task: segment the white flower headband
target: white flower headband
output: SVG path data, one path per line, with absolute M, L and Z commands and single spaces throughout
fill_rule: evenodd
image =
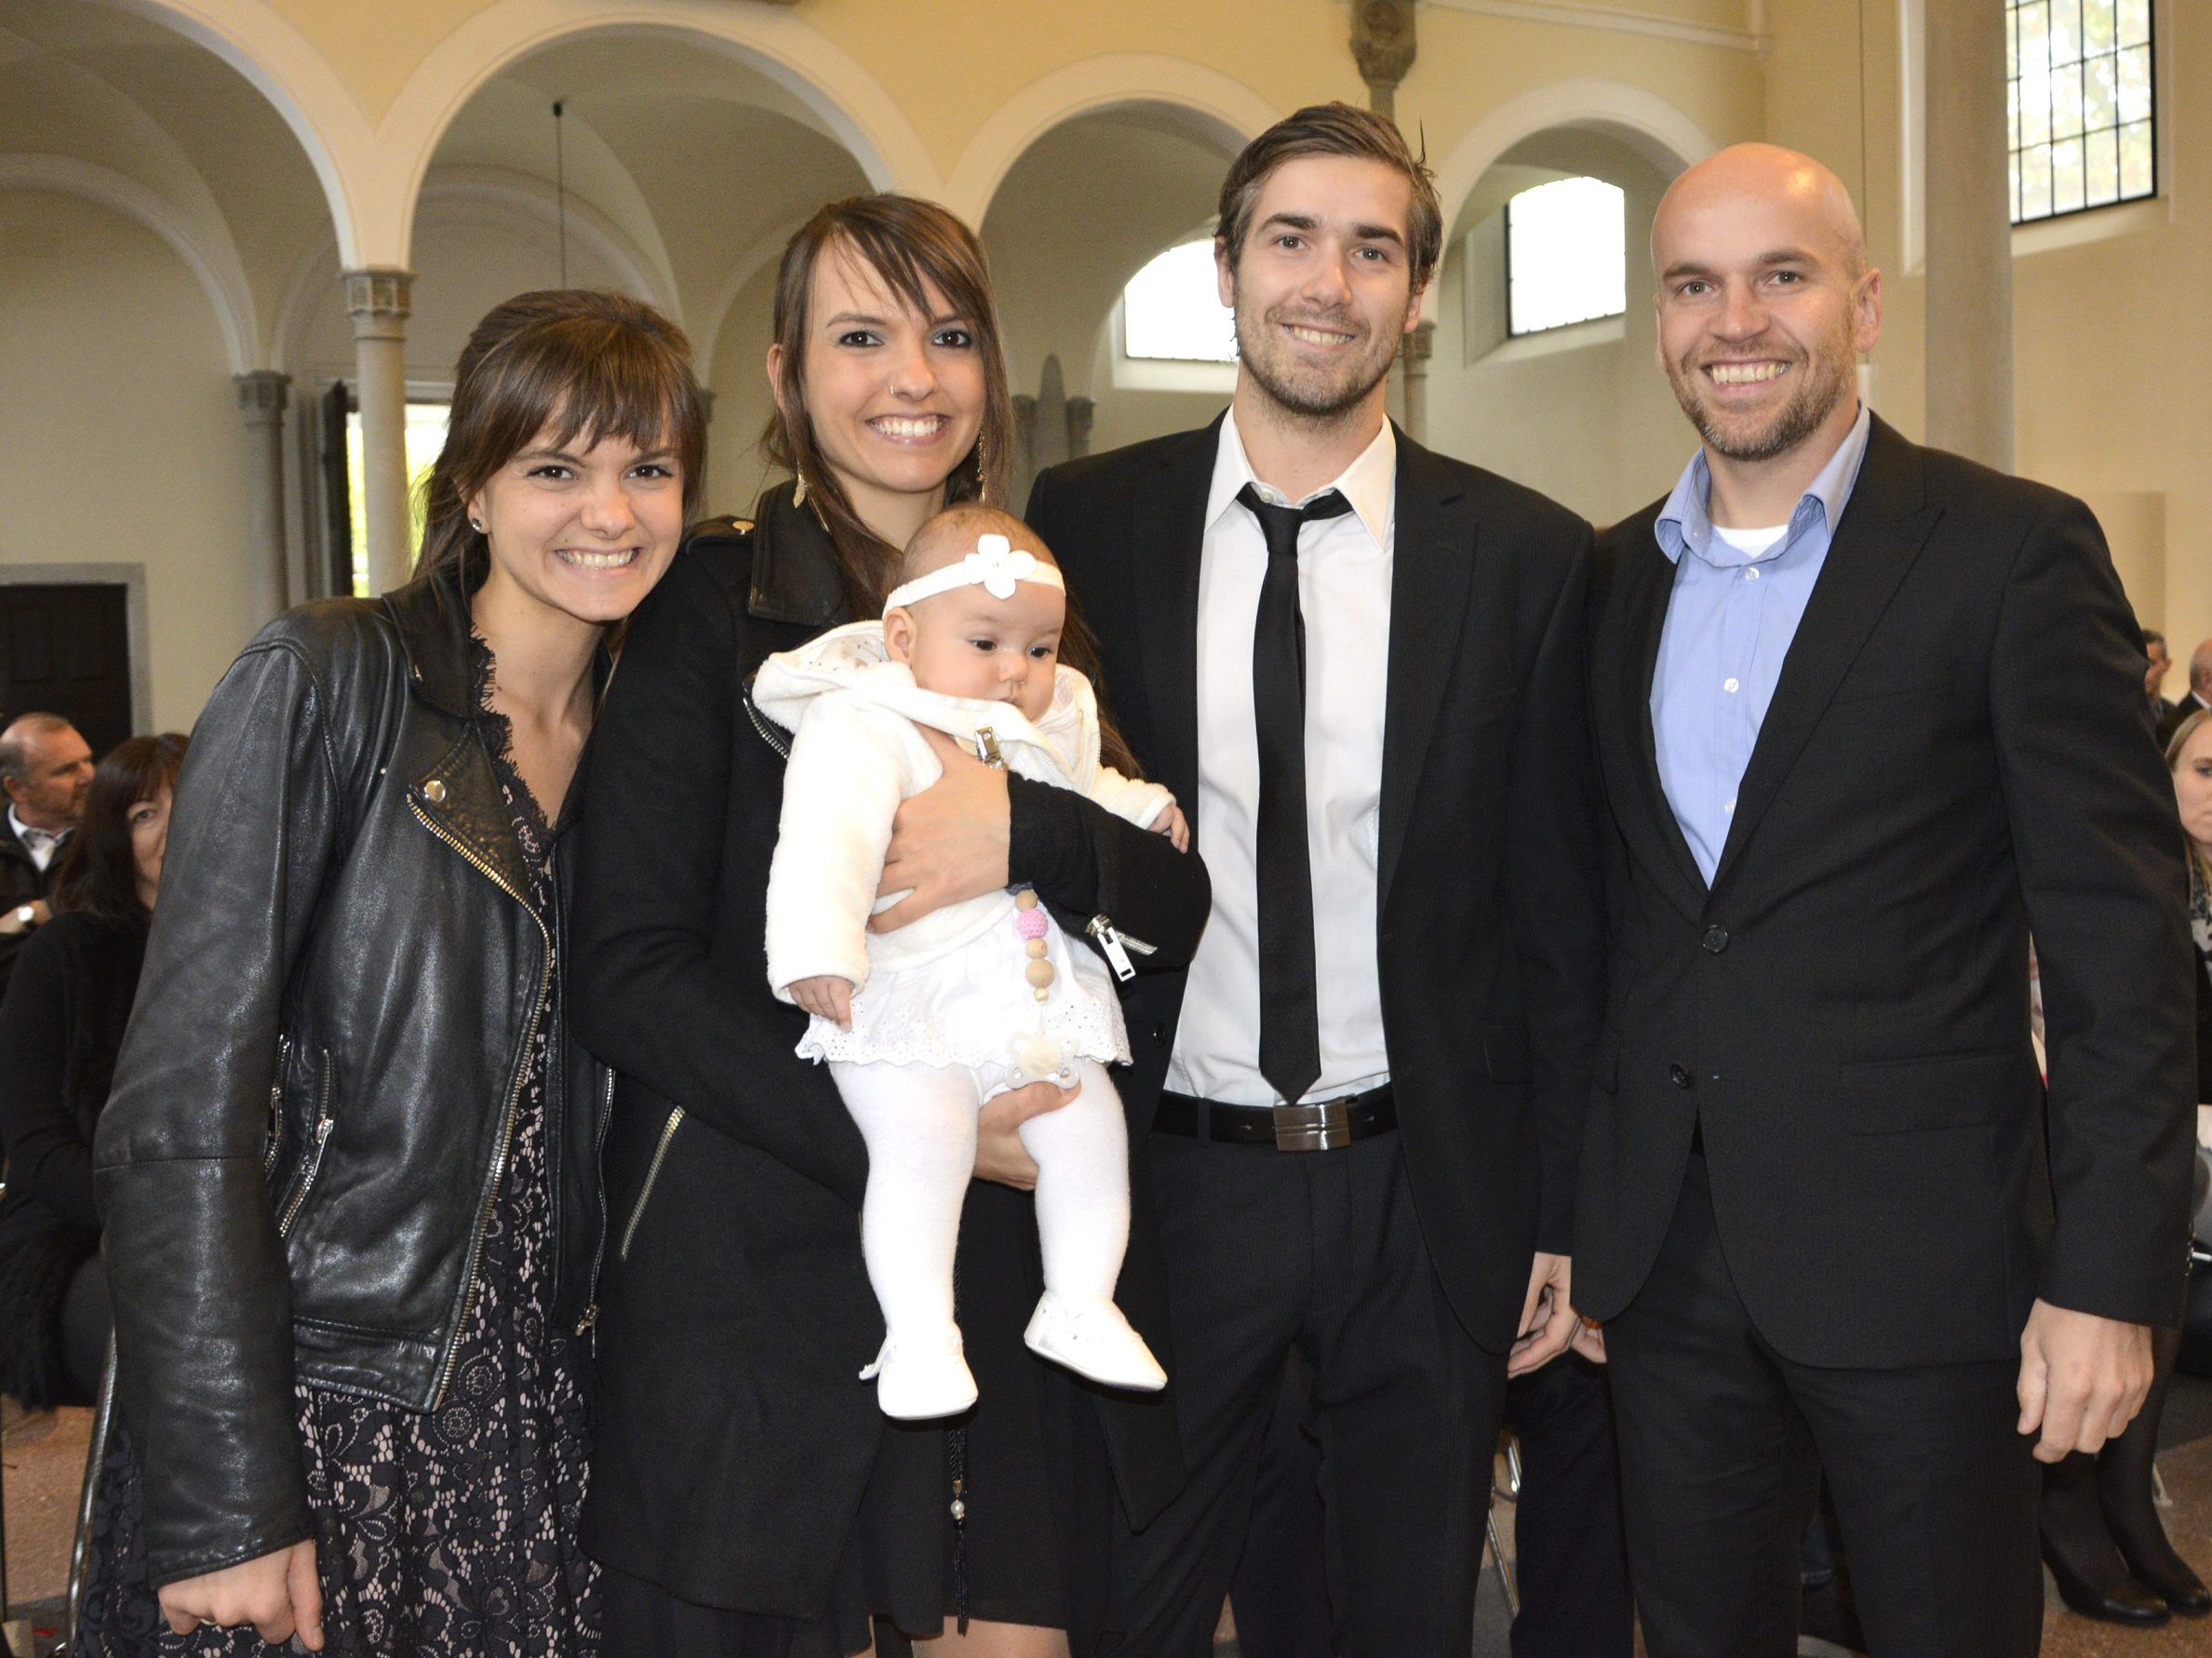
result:
M 1036 558 L 1030 551 L 1013 549 L 1008 537 L 994 532 L 980 536 L 976 550 L 958 561 L 897 587 L 885 598 L 885 611 L 965 586 L 981 585 L 995 598 L 1003 601 L 1012 598 L 1017 582 L 1033 582 L 1065 590 L 1065 582 L 1059 569 Z

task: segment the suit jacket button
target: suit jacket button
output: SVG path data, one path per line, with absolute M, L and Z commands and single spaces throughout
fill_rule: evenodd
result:
M 1709 928 L 1703 936 L 1702 948 L 1709 954 L 1718 955 L 1727 949 L 1731 937 L 1725 929 L 1717 924 Z
M 1156 1047 L 1165 1048 L 1168 1043 L 1168 1030 L 1164 1024 L 1155 1024 L 1151 1030 L 1151 1039 Z
M 1694 1075 L 1690 1068 L 1679 1063 L 1669 1064 L 1669 1078 L 1677 1088 L 1686 1090 L 1691 1090 L 1695 1083 Z

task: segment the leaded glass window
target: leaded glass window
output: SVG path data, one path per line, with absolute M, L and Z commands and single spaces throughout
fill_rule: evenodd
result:
M 2153 0 L 2005 0 L 2012 221 L 2017 224 L 2155 195 L 2157 187 L 2153 72 Z

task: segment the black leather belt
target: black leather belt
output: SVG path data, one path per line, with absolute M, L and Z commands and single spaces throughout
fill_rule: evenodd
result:
M 1215 1143 L 1270 1146 L 1280 1151 L 1319 1151 L 1334 1149 L 1398 1127 L 1393 1089 L 1388 1083 L 1366 1092 L 1322 1102 L 1267 1107 L 1227 1104 L 1167 1091 L 1161 1093 L 1152 1125 L 1158 1130 Z

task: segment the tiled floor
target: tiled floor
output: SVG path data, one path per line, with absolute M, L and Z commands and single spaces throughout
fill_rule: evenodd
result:
M 0 1423 L 3 1426 L 8 1589 L 17 1609 L 56 1605 L 63 1593 L 91 1413 L 67 1410 L 25 1423 L 11 1404 L 0 1400 Z M 2166 1437 L 2194 1436 L 2161 1453 L 2160 1465 L 2173 1505 L 2165 1518 L 2178 1549 L 2202 1572 L 2212 1578 L 2212 1384 L 2183 1381 L 2169 1407 Z M 2043 1658 L 2212 1658 L 2212 1620 L 2177 1620 L 2164 1630 L 2138 1632 L 2085 1621 L 2067 1611 L 2053 1595 L 2048 1602 Z M 1473 1658 L 1508 1658 L 1506 1621 L 1495 1574 L 1485 1571 Z M 1502 1517 L 1510 1551 L 1510 1514 Z

